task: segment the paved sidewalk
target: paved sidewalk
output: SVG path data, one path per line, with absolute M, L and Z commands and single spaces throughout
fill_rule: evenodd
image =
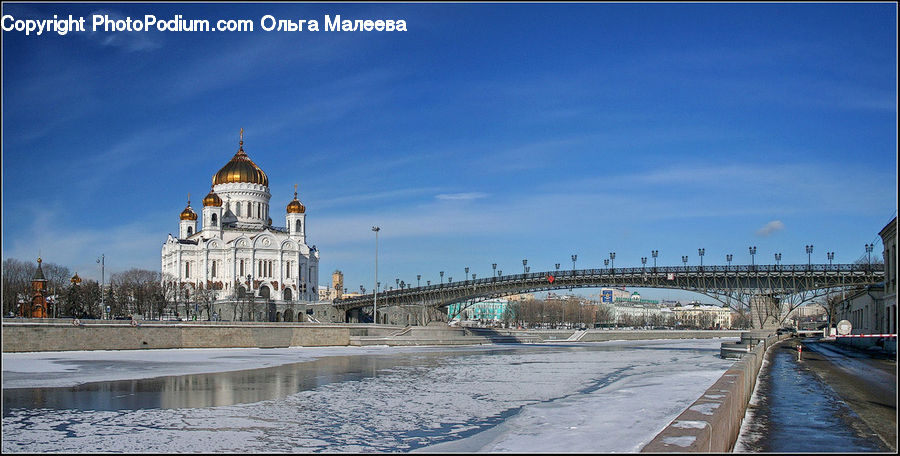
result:
M 891 450 L 897 450 L 897 371 L 896 356 L 880 352 L 874 352 L 857 349 L 831 341 L 809 339 L 805 339 L 801 342 L 804 348 L 802 356 L 804 364 L 822 380 L 830 386 L 863 421 L 871 428 Z

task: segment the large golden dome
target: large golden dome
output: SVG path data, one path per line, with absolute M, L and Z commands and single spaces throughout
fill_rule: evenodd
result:
M 231 183 L 248 183 L 259 184 L 268 187 L 268 180 L 267 176 L 249 157 L 243 150 L 242 129 L 241 131 L 240 148 L 233 158 L 213 176 L 212 185 Z

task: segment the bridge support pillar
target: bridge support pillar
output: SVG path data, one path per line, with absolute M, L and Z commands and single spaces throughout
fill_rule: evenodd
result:
M 780 323 L 781 309 L 781 303 L 779 297 L 772 295 L 755 295 L 750 298 L 751 322 L 752 328 L 765 330 L 770 329 L 774 330 L 778 328 Z

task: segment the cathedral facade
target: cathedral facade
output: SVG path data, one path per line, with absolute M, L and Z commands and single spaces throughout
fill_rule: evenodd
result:
M 191 206 L 190 200 L 180 215 L 178 236 L 169 235 L 162 248 L 161 260 L 163 284 L 181 295 L 175 301 L 215 301 L 208 311 L 209 315 L 228 320 L 276 320 L 297 314 L 290 310 L 304 302 L 317 301 L 319 252 L 306 242 L 306 208 L 298 199 L 295 185 L 294 198 L 283 211 L 285 227 L 275 227 L 270 212 L 270 193 L 268 177 L 243 150 L 243 129 L 238 151 L 212 178 L 211 190 L 202 200 L 203 207 L 199 216 Z M 254 304 L 245 308 L 245 300 Z

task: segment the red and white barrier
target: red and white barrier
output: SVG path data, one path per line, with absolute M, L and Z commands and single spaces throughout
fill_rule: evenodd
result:
M 832 337 L 840 338 L 842 337 L 851 338 L 896 338 L 898 334 L 861 334 L 839 335 L 839 334 Z

